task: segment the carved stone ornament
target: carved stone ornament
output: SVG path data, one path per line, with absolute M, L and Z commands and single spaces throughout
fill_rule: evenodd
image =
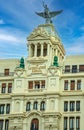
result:
M 58 70 L 57 67 L 51 66 L 48 70 L 48 75 L 52 76 L 56 76 L 54 75 L 58 74 Z
M 50 37 L 49 36 L 47 32 L 44 28 L 40 27 L 39 27 L 35 29 L 34 30 L 27 39 L 30 40 L 33 38 L 37 37 L 35 36 L 40 36 L 46 38 Z
M 15 70 L 15 75 L 16 77 L 20 77 L 24 75 L 24 70 L 20 68 L 21 69 Z

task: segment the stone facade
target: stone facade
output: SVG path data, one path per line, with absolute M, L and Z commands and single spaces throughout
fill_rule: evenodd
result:
M 6 59 L 0 60 L 0 130 L 83 130 L 84 126 L 83 124 L 84 112 L 83 108 L 84 100 L 84 55 L 72 56 L 65 56 L 65 50 L 61 41 L 57 34 L 53 25 L 54 24 L 44 24 L 46 25 L 41 25 L 36 28 L 29 36 L 27 39 L 28 41 L 27 45 L 28 51 L 28 56 L 23 62 L 23 67 L 21 67 L 21 62 L 17 59 Z M 58 56 L 58 66 L 53 65 L 54 60 L 54 56 Z

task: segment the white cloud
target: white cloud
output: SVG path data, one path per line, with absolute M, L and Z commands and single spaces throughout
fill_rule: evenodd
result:
M 84 54 L 84 36 L 79 37 L 79 38 L 75 39 L 74 42 L 72 43 L 71 44 L 69 43 L 69 45 L 66 45 L 65 49 L 66 49 L 67 54 Z M 68 43 L 67 43 L 68 44 Z
M 4 34 L 0 34 L 0 40 L 7 41 L 19 42 L 19 40 L 15 37 L 10 35 Z
M 4 24 L 4 20 L 2 19 L 0 19 L 0 24 Z

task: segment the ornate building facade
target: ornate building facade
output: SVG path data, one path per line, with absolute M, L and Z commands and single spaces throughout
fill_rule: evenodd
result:
M 50 23 L 51 24 L 46 24 L 40 25 L 29 35 L 27 39 L 28 41 L 27 45 L 28 51 L 28 55 L 27 59 L 21 58 L 20 62 L 18 59 L 6 59 L 0 60 L 0 130 L 83 130 L 84 128 L 83 120 L 84 118 L 84 112 L 83 108 L 84 104 L 84 55 L 72 56 L 65 56 L 65 50 L 61 41 L 55 30 L 55 29 L 54 25 Z

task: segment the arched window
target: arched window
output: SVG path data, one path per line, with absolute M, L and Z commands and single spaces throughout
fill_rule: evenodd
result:
M 38 108 L 38 103 L 39 102 L 35 101 L 33 107 L 33 109 L 37 110 Z
M 35 118 L 35 120 L 34 118 L 31 122 L 31 125 L 30 130 L 39 130 L 39 120 Z
M 30 111 L 31 109 L 31 102 L 27 102 L 26 107 L 26 111 Z
M 40 106 L 40 110 L 45 110 L 45 101 L 42 101 Z

